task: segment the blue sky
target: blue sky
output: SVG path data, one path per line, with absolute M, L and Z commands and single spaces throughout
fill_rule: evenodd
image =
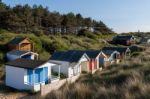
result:
M 69 12 L 80 13 L 85 17 L 92 17 L 92 18 L 97 20 L 101 20 L 105 23 L 111 28 L 113 28 L 113 30 L 119 33 L 120 32 L 127 32 L 131 31 L 132 32 L 140 30 L 141 31 L 150 31 L 150 4 L 150 0 L 4 0 L 2 1 L 9 5 L 14 6 L 17 4 L 26 4 L 33 5 L 35 4 L 40 5 L 40 4 L 46 7 L 47 6 L 48 7 L 50 11 L 57 11 L 63 14 Z

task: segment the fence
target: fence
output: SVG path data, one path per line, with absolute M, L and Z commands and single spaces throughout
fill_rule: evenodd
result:
M 75 76 L 74 76 L 66 79 L 60 80 L 56 82 L 45 85 L 41 85 L 41 96 L 45 96 L 49 93 L 54 90 L 56 90 L 63 86 L 66 82 L 72 83 L 76 81 L 79 77 L 79 75 Z

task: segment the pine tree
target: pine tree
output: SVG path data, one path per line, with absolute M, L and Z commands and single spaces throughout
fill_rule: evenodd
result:
M 35 33 L 39 31 L 41 32 L 43 31 L 47 33 L 51 33 L 51 30 L 53 33 L 51 34 L 54 34 L 59 31 L 61 30 L 62 34 L 65 33 L 71 34 L 69 33 L 76 34 L 80 29 L 84 29 L 86 27 L 88 28 L 95 27 L 95 31 L 96 30 L 101 33 L 109 33 L 113 32 L 108 26 L 101 21 L 99 22 L 89 17 L 87 18 L 82 17 L 82 15 L 80 14 L 75 14 L 71 12 L 67 14 L 61 15 L 60 13 L 56 12 L 50 12 L 47 7 L 44 8 L 43 6 L 39 5 L 40 6 L 35 5 L 32 7 L 28 5 L 27 4 L 23 6 L 21 5 L 17 5 L 14 7 L 10 7 L 1 2 L 3 1 L 1 0 L 0 1 L 0 28 L 8 29 L 8 30 L 16 32 L 31 32 Z

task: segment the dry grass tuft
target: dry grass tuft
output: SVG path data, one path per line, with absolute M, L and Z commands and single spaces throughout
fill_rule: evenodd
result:
M 150 99 L 150 54 L 150 50 L 146 50 L 146 51 L 139 54 L 138 56 L 134 57 L 131 58 L 117 65 L 115 64 L 106 69 L 105 69 L 102 71 L 98 71 L 94 74 L 85 74 L 81 75 L 81 76 L 76 83 L 72 84 L 67 84 L 62 88 L 58 90 L 54 91 L 50 93 L 46 96 L 46 99 Z

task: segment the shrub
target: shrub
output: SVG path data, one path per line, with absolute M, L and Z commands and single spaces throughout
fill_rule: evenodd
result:
M 59 51 L 63 51 L 68 49 L 67 45 L 62 42 L 58 41 L 53 41 L 50 46 L 51 46 L 51 50 L 49 51 L 53 52 L 59 50 Z
M 133 52 L 131 55 L 131 57 L 136 57 L 140 55 L 140 52 Z
M 42 51 L 42 44 L 41 40 L 37 37 L 33 35 L 34 36 L 31 36 L 29 37 L 33 43 L 34 45 L 34 51 L 39 53 L 40 52 Z
M 39 55 L 39 59 L 42 60 L 48 60 L 50 57 L 50 53 L 49 53 L 45 51 L 41 51 Z
M 82 31 L 78 31 L 80 32 L 76 35 L 80 36 L 84 36 L 92 39 L 97 39 L 99 37 L 97 36 L 92 32 L 89 31 L 85 29 L 80 30 Z
M 60 78 L 63 79 L 67 78 L 65 74 L 61 73 L 60 74 Z
M 60 74 L 60 79 L 64 79 L 67 78 L 65 74 L 61 73 Z M 52 75 L 57 76 L 58 76 L 58 73 L 56 72 L 52 72 Z
M 51 41 L 50 39 L 45 37 L 41 37 L 41 39 L 42 47 L 48 52 L 52 51 L 51 50 L 52 39 Z

